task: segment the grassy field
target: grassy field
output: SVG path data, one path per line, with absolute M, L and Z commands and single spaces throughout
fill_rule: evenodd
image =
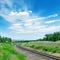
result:
M 22 54 L 21 54 L 16 51 L 15 50 L 13 47 L 13 43 L 0 43 L 0 60 L 26 60 L 26 57 Z
M 27 47 L 35 49 L 39 51 L 47 52 L 50 53 L 54 54 L 60 57 L 60 41 L 55 42 L 47 41 L 38 41 L 34 42 L 28 42 L 21 44 L 25 47 Z M 56 53 L 57 54 L 55 54 L 55 53 Z

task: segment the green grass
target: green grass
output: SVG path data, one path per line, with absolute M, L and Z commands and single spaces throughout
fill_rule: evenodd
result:
M 13 43 L 0 43 L 0 60 L 27 60 L 25 56 L 24 55 L 17 52 L 13 47 Z
M 60 42 L 56 42 L 44 41 L 39 41 L 37 42 L 33 42 L 23 43 L 22 45 L 27 47 L 34 48 L 34 49 L 46 51 L 54 53 L 60 53 Z

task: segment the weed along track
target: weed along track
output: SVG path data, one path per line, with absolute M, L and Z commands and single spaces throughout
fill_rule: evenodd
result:
M 18 45 L 14 47 L 16 48 L 15 49 L 20 52 L 27 56 L 28 60 L 60 60 L 60 58 L 50 55 L 44 54 L 40 52 L 35 51 L 27 49 Z
M 19 53 L 14 49 L 12 44 L 10 43 L 0 43 L 0 60 L 26 60 L 26 58 L 23 54 Z

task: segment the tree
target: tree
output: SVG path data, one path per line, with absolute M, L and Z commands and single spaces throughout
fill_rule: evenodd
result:
M 5 42 L 12 42 L 12 39 L 7 37 L 1 37 L 0 35 L 0 42 L 4 43 Z
M 44 38 L 42 39 L 45 41 L 56 41 L 60 40 L 60 32 L 55 32 L 52 34 L 46 34 Z

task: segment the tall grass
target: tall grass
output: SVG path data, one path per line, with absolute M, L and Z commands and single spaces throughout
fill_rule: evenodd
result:
M 46 51 L 56 53 L 60 53 L 60 42 L 56 42 L 44 41 L 40 41 L 36 42 L 30 42 L 22 44 L 24 45 L 24 46 L 36 49 Z
M 14 49 L 12 44 L 4 43 L 0 43 L 0 60 L 26 60 L 26 57 L 22 54 L 19 53 Z M 13 58 L 13 56 L 14 56 L 14 57 Z

